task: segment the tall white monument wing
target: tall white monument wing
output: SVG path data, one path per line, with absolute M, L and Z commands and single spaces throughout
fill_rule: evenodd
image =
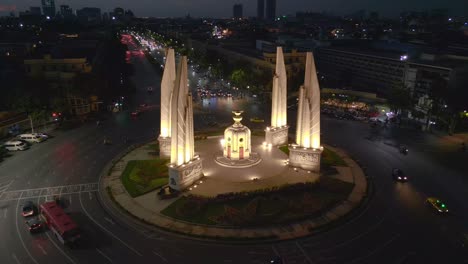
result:
M 160 106 L 161 111 L 160 126 L 160 136 L 165 138 L 166 137 L 171 137 L 171 96 L 174 88 L 176 75 L 176 70 L 174 50 L 172 49 L 168 49 L 163 75 L 161 83 L 161 102 Z

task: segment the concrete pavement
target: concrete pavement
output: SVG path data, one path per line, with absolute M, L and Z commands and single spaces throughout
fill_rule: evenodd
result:
M 101 183 L 102 189 L 110 190 L 113 200 L 122 208 L 130 214 L 139 219 L 149 224 L 174 232 L 201 238 L 244 239 L 282 240 L 303 237 L 312 234 L 327 225 L 350 213 L 354 208 L 358 207 L 367 195 L 367 179 L 359 165 L 355 162 L 341 150 L 327 146 L 329 148 L 335 151 L 348 165 L 348 167 L 338 168 L 339 174 L 335 176 L 341 180 L 354 183 L 354 187 L 347 200 L 344 201 L 332 208 L 319 217 L 289 224 L 266 227 L 250 228 L 228 228 L 213 226 L 194 224 L 170 218 L 159 213 L 165 208 L 177 199 L 159 200 L 157 196 L 156 191 L 134 198 L 129 195 L 122 184 L 120 178 L 129 160 L 145 160 L 154 158 L 147 144 L 136 148 L 129 152 L 117 161 L 107 174 L 102 178 Z M 187 192 L 181 195 L 188 194 Z

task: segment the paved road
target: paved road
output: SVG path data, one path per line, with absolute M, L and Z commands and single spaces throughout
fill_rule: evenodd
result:
M 346 150 L 364 165 L 375 186 L 373 197 L 369 204 L 352 220 L 329 231 L 304 239 L 271 244 L 230 245 L 217 242 L 198 241 L 159 231 L 135 222 L 106 205 L 96 190 L 100 172 L 109 161 L 132 143 L 142 142 L 155 137 L 158 129 L 159 111 L 157 107 L 159 100 L 157 92 L 152 95 L 146 93 L 146 86 L 159 87 L 160 78 L 144 57 L 132 57 L 136 70 L 135 81 L 138 89 L 133 106 L 142 102 L 155 106 L 136 119 L 130 118 L 128 112 L 112 115 L 98 127 L 93 123 L 71 131 L 55 133 L 55 137 L 24 152 L 17 153 L 0 165 L 0 263 L 241 263 L 268 263 L 271 256 L 280 255 L 285 259 L 285 263 L 463 263 L 466 257 L 461 248 L 461 234 L 468 231 L 466 197 L 467 183 L 462 173 L 440 165 L 439 156 L 434 157 L 433 152 L 428 152 L 420 142 L 406 142 L 410 147 L 410 155 L 402 156 L 390 143 L 397 143 L 404 139 L 391 132 L 381 131 L 373 132 L 368 124 L 323 118 L 324 142 L 336 145 Z M 64 248 L 49 232 L 32 235 L 27 232 L 19 212 L 25 200 L 32 200 L 38 203 L 48 200 L 57 192 L 62 194 L 66 209 L 82 228 L 84 236 L 82 246 L 75 249 Z M 452 212 L 449 216 L 437 216 L 423 204 L 427 195 L 437 195 L 446 200 Z M 410 182 L 403 184 L 395 184 L 389 175 L 392 167 L 402 168 L 410 177 Z M 211 115 L 219 122 L 231 122 L 227 112 L 211 111 Z M 101 142 L 106 135 L 115 143 L 106 147 Z M 131 142 L 125 143 L 123 137 L 131 138 Z M 216 107 L 218 100 L 208 107 Z M 139 49 L 135 44 L 130 49 Z M 261 112 L 263 106 L 257 106 Z

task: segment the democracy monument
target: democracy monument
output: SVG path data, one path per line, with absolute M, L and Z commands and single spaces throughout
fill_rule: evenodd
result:
M 233 111 L 234 124 L 225 129 L 224 135 L 213 139 L 209 139 L 197 145 L 198 154 L 195 154 L 192 96 L 188 86 L 187 65 L 187 57 L 182 55 L 176 71 L 174 50 L 168 48 L 161 86 L 161 113 L 160 134 L 158 138 L 160 146 L 160 156 L 170 158 L 169 171 L 169 187 L 179 191 L 190 190 L 202 195 L 204 187 L 213 181 L 223 185 L 216 190 L 207 190 L 211 194 L 218 194 L 224 191 L 240 191 L 235 183 L 255 180 L 260 187 L 293 183 L 300 181 L 309 182 L 319 179 L 321 153 L 323 149 L 320 144 L 320 94 L 315 65 L 312 53 L 307 53 L 304 85 L 300 86 L 295 143 L 288 145 L 287 102 L 287 77 L 282 48 L 277 46 L 277 55 L 275 72 L 273 77 L 271 123 L 265 130 L 265 138 L 252 137 L 250 129 L 241 123 L 243 109 Z M 296 173 L 299 169 L 308 176 L 292 179 L 284 178 L 289 168 L 293 168 Z M 277 148 L 281 146 L 289 146 L 289 159 Z M 278 177 L 275 181 L 261 182 L 276 175 L 282 173 L 283 177 Z M 238 170 L 242 170 L 243 175 L 252 173 L 253 177 L 244 177 L 240 175 Z M 196 182 L 205 177 L 203 186 Z

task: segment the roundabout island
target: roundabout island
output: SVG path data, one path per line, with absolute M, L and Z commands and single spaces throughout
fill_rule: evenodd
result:
M 146 223 L 171 231 L 200 238 L 229 239 L 279 240 L 307 236 L 347 215 L 362 202 L 367 193 L 367 181 L 361 168 L 342 151 L 333 147 L 320 145 L 320 95 L 312 53 L 307 53 L 305 82 L 299 89 L 299 103 L 295 141 L 289 135 L 286 114 L 286 74 L 282 49 L 278 46 L 276 71 L 273 80 L 271 125 L 265 129 L 265 137 L 251 136 L 251 130 L 241 123 L 241 111 L 233 111 L 234 124 L 226 129 L 223 135 L 207 137 L 201 140 L 194 141 L 192 97 L 187 88 L 187 58 L 182 56 L 176 73 L 174 51 L 169 50 L 161 86 L 161 132 L 157 142 L 151 142 L 146 145 L 135 147 L 115 163 L 101 183 L 110 198 L 123 210 Z

